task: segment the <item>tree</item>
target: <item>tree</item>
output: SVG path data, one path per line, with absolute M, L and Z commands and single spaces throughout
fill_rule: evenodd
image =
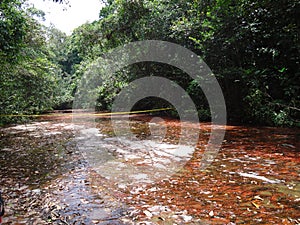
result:
M 259 123 L 275 125 L 287 125 L 297 123 L 297 118 L 299 118 L 299 109 L 295 106 L 299 105 L 299 55 L 299 11 L 300 5 L 298 1 L 292 0 L 282 0 L 274 2 L 269 0 L 259 1 L 241 1 L 239 2 L 229 0 L 225 1 L 217 1 L 210 14 L 215 15 L 212 20 L 213 36 L 205 42 L 204 48 L 208 50 L 205 57 L 208 63 L 217 74 L 223 86 L 231 116 L 241 115 L 238 119 L 247 122 Z
M 28 11 L 22 9 L 22 0 L 6 1 L 0 3 L 1 10 L 0 53 L 3 82 L 1 86 L 15 89 L 15 96 L 5 91 L 0 91 L 7 106 L 11 106 L 10 112 L 14 108 L 31 112 L 30 107 L 22 104 L 25 98 L 19 96 L 37 95 L 37 93 L 25 94 L 21 87 L 24 83 L 31 81 L 39 83 L 43 90 L 38 90 L 46 96 L 54 96 L 49 100 L 42 100 L 48 107 L 70 105 L 78 83 L 85 72 L 90 70 L 96 61 L 112 49 L 129 42 L 153 39 L 175 42 L 195 52 L 202 57 L 215 74 L 221 85 L 226 99 L 229 119 L 247 123 L 258 123 L 272 125 L 299 125 L 299 82 L 299 21 L 300 3 L 295 0 L 280 0 L 275 2 L 270 0 L 254 1 L 214 0 L 210 1 L 194 0 L 181 1 L 177 0 L 139 0 L 135 1 L 117 0 L 107 0 L 105 6 L 100 11 L 99 20 L 92 23 L 87 23 L 77 28 L 70 37 L 54 28 L 48 30 L 47 38 L 41 33 L 43 29 L 33 20 Z M 176 82 L 188 92 L 194 101 L 203 119 L 209 119 L 210 114 L 208 104 L 199 85 L 186 74 L 174 67 L 154 62 L 141 62 L 127 67 L 117 73 L 103 76 L 103 84 L 97 89 L 99 109 L 108 109 L 119 91 L 130 82 L 143 76 L 163 76 Z M 134 106 L 142 108 L 165 106 L 166 102 L 149 99 Z M 48 94 L 49 89 L 42 85 L 43 81 L 55 91 L 58 87 L 65 92 Z M 39 112 L 47 108 L 33 101 L 29 104 Z M 19 107 L 14 107 L 13 101 L 20 103 Z M 14 62 L 14 66 L 9 66 L 7 62 Z M 11 38 L 14 34 L 17 38 Z M 26 81 L 21 77 L 27 77 Z M 53 2 L 64 2 L 59 0 Z
M 5 116 L 1 116 L 0 123 L 12 122 L 21 118 L 14 117 L 10 117 L 11 114 L 36 114 L 52 108 L 58 101 L 58 96 L 59 68 L 49 60 L 49 53 L 46 44 L 45 34 L 42 27 L 32 16 L 33 11 L 22 7 L 22 2 L 13 2 L 1 3 L 1 26 L 6 28 L 0 31 L 1 37 L 8 40 L 1 39 L 0 43 L 1 47 L 0 61 L 1 65 L 0 70 L 0 114 Z M 16 25 L 10 23 L 20 21 Z
M 21 0 L 4 0 L 0 2 L 0 56 L 2 61 L 4 60 L 9 62 L 17 60 L 17 57 L 20 56 L 19 53 L 22 48 L 24 44 L 23 40 L 29 27 L 27 18 L 25 12 L 21 8 L 22 4 Z

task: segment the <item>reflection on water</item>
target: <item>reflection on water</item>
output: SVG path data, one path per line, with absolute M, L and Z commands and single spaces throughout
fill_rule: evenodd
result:
M 158 181 L 169 177 L 180 170 L 192 157 L 195 150 L 195 146 L 173 144 L 166 140 L 171 139 L 167 135 L 167 128 L 162 119 L 152 118 L 150 122 L 136 121 L 131 121 L 131 131 L 134 136 L 126 134 L 115 136 L 109 120 L 102 120 L 98 122 L 98 129 L 81 127 L 76 138 L 80 149 L 87 160 L 100 175 L 114 183 L 118 183 L 124 185 L 138 185 L 142 183 L 154 183 Z M 177 143 L 181 133 L 180 130 L 177 134 L 172 133 L 172 141 Z M 123 124 L 121 119 L 120 121 L 115 121 L 121 129 Z
M 72 124 L 69 117 L 62 121 L 55 118 L 0 129 L 1 138 L 0 142 L 1 186 L 4 196 L 9 201 L 5 222 L 17 221 L 21 224 L 28 224 L 28 217 L 35 218 L 37 222 L 40 216 L 32 205 L 39 205 L 35 197 L 48 193 L 55 205 L 57 213 L 71 224 L 83 218 L 87 224 L 100 223 L 130 224 L 142 221 L 155 224 L 258 224 L 299 224 L 300 213 L 300 184 L 299 129 L 237 126 L 219 126 L 218 129 L 226 129 L 226 135 L 221 149 L 208 168 L 201 170 L 202 159 L 212 126 L 208 123 L 181 122 L 167 118 L 160 119 L 147 116 L 131 117 L 131 132 L 135 135 L 120 137 L 115 136 L 109 119 L 105 118 L 96 119 L 96 127 L 90 127 L 83 124 Z M 200 128 L 198 144 L 191 149 L 187 137 L 182 146 L 178 146 L 180 135 L 193 135 L 193 130 Z M 181 125 L 186 126 L 191 132 L 182 134 Z M 77 150 L 77 147 L 90 164 L 80 163 L 84 161 Z M 79 132 L 74 137 L 73 128 L 79 128 Z M 121 118 L 119 124 L 121 130 L 123 123 Z M 31 209 L 29 216 L 27 208 Z

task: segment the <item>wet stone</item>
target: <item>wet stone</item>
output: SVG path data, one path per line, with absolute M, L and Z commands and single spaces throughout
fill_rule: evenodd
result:
M 258 195 L 262 196 L 263 197 L 271 197 L 273 195 L 272 192 L 268 191 L 261 191 L 257 193 L 259 194 Z

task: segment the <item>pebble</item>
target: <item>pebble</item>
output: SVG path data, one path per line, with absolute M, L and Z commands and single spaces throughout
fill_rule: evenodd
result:
M 151 218 L 153 216 L 152 213 L 147 210 L 145 210 L 143 211 L 145 215 L 149 218 Z

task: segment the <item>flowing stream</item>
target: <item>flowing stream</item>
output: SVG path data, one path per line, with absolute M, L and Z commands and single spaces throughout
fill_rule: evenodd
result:
M 74 124 L 70 115 L 54 116 L 45 117 L 27 124 L 5 127 L 0 129 L 0 188 L 6 203 L 6 213 L 3 219 L 3 224 L 300 224 L 300 130 L 295 128 L 250 127 L 242 126 L 221 126 L 217 129 L 226 129 L 226 134 L 221 149 L 208 167 L 201 169 L 201 160 L 210 135 L 211 125 L 207 123 L 196 124 L 192 122 L 181 123 L 175 119 L 165 118 L 157 120 L 145 115 L 132 116 L 130 124 L 133 137 L 116 137 L 109 118 L 97 118 L 94 128 L 87 124 Z M 179 144 L 182 135 L 192 135 L 194 129 L 200 129 L 199 139 L 196 146 L 190 146 L 188 142 Z M 181 134 L 181 126 L 188 126 L 190 134 Z M 119 117 L 119 127 L 123 126 L 122 117 Z

